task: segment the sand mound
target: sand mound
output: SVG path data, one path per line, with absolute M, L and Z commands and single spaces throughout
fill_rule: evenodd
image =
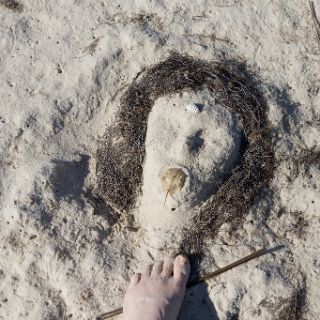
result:
M 148 231 L 151 238 L 160 238 L 154 234 L 157 228 L 160 234 L 170 229 L 176 239 L 183 229 L 193 225 L 193 219 L 200 203 L 206 200 L 215 192 L 230 170 L 238 160 L 241 135 L 237 129 L 236 121 L 228 111 L 218 104 L 208 90 L 202 90 L 196 93 L 186 91 L 162 97 L 157 99 L 149 116 L 145 145 L 146 151 L 146 156 L 143 166 L 143 179 L 137 217 L 141 226 Z M 185 109 L 191 104 L 201 105 L 200 113 L 189 112 Z M 179 177 L 183 183 L 178 191 L 175 182 Z M 166 244 L 173 245 L 176 241 L 167 236 Z M 163 180 L 163 176 L 169 178 L 168 180 Z

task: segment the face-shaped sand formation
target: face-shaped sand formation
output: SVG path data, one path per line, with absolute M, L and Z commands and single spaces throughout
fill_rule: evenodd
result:
M 150 67 L 138 81 L 134 81 L 121 98 L 117 120 L 112 126 L 107 128 L 97 152 L 97 192 L 100 198 L 106 201 L 109 208 L 108 215 L 112 221 L 118 221 L 122 214 L 133 216 L 146 232 L 146 243 L 152 245 L 152 240 L 157 239 L 157 247 L 164 248 L 163 244 L 172 242 L 179 246 L 178 250 L 187 254 L 201 254 L 204 239 L 215 237 L 220 226 L 226 222 L 234 228 L 240 227 L 253 204 L 258 200 L 263 189 L 268 188 L 274 173 L 274 156 L 265 102 L 257 85 L 257 80 L 244 64 L 233 61 L 210 63 L 173 53 L 168 59 Z M 239 132 L 234 118 L 241 126 Z
M 140 207 L 138 217 L 143 228 L 153 233 L 158 229 L 161 234 L 165 231 L 178 232 L 185 227 L 190 227 L 197 206 L 211 195 L 222 181 L 226 174 L 234 165 L 238 158 L 241 135 L 237 129 L 234 117 L 227 110 L 217 103 L 214 97 L 206 89 L 198 92 L 185 92 L 164 96 L 157 99 L 149 116 L 145 147 L 146 145 L 146 155 L 143 172 L 143 183 Z M 189 105 L 194 105 L 194 109 L 200 112 L 193 112 Z

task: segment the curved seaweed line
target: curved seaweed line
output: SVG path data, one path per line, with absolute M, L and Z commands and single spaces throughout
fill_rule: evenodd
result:
M 243 127 L 243 136 L 241 158 L 215 192 L 201 205 L 195 218 L 193 232 L 186 231 L 185 238 L 180 247 L 181 252 L 189 254 L 194 251 L 199 253 L 204 235 L 212 235 L 224 222 L 233 222 L 233 226 L 239 226 L 245 216 L 260 194 L 262 189 L 269 186 L 274 170 L 274 154 L 272 146 L 269 124 L 266 113 L 266 105 L 262 96 L 257 87 L 255 77 L 248 71 L 244 62 L 228 61 L 211 63 L 187 56 L 183 56 L 174 52 L 168 59 L 151 67 L 138 82 L 133 82 L 121 98 L 118 119 L 114 125 L 106 130 L 103 141 L 97 153 L 97 164 L 98 186 L 101 194 L 106 200 L 121 211 L 127 212 L 134 207 L 137 197 L 141 192 L 143 165 L 145 154 L 145 145 L 148 117 L 157 98 L 164 95 L 178 92 L 182 90 L 199 91 L 205 87 L 212 91 L 220 104 L 236 114 Z

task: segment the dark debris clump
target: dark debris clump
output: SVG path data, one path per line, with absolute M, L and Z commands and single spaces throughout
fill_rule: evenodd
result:
M 0 0 L 0 5 L 1 5 L 15 12 L 19 12 L 19 13 L 23 11 L 23 5 L 20 3 L 14 0 Z

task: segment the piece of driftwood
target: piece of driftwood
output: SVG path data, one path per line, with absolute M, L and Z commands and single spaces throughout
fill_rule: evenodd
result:
M 223 273 L 231 269 L 249 261 L 262 255 L 268 252 L 268 250 L 264 248 L 254 252 L 247 256 L 243 258 L 217 270 L 211 273 L 205 275 L 196 279 L 192 280 L 187 283 L 187 288 L 189 288 L 202 283 Z M 109 312 L 105 313 L 97 317 L 96 320 L 104 320 L 120 314 L 124 311 L 122 307 Z
M 317 35 L 317 37 L 319 45 L 320 47 L 320 23 L 317 17 L 315 10 L 314 3 L 313 1 L 309 1 L 309 4 L 311 12 L 312 17 L 315 27 Z

